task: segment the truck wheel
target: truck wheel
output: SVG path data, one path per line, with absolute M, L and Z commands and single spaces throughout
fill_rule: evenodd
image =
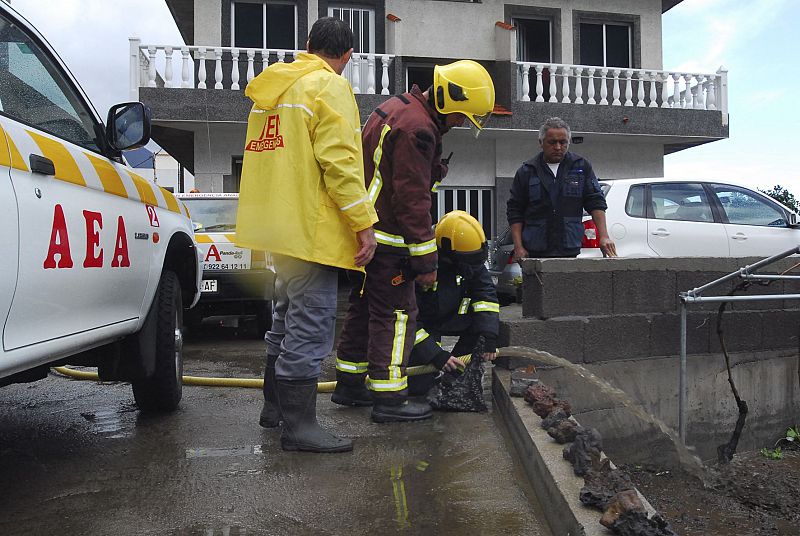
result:
M 271 302 L 267 302 L 256 314 L 256 332 L 253 334 L 255 338 L 263 338 L 266 332 L 271 328 L 272 320 L 272 309 Z
M 150 378 L 132 382 L 134 398 L 140 410 L 147 412 L 168 412 L 176 409 L 182 397 L 182 377 L 183 371 L 182 352 L 183 340 L 182 329 L 183 311 L 180 285 L 175 272 L 165 270 L 162 274 L 153 304 L 149 314 L 155 316 L 156 327 L 155 332 L 155 372 Z

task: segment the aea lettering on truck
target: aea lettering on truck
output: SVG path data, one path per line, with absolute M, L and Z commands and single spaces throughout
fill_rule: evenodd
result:
M 205 257 L 204 262 L 208 262 L 211 257 L 213 256 L 216 262 L 221 262 L 221 256 L 215 244 L 211 244 Z
M 278 114 L 268 116 L 258 140 L 250 140 L 246 146 L 246 151 L 258 152 L 274 150 L 280 147 L 284 147 L 284 141 L 283 136 L 279 134 L 279 129 L 280 119 Z
M 68 231 L 63 208 L 59 203 L 54 206 L 54 213 L 50 241 L 46 258 L 43 264 L 44 269 L 63 268 L 72 268 L 74 264 L 72 258 Z M 103 268 L 103 249 L 100 245 L 100 235 L 103 229 L 103 219 L 101 213 L 87 210 L 83 210 L 83 215 L 86 228 L 86 240 L 83 266 L 87 268 Z M 130 268 L 130 262 L 125 224 L 122 216 L 118 216 L 114 252 L 111 267 Z

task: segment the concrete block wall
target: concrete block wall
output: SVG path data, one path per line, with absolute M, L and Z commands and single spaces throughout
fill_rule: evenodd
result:
M 547 259 L 523 261 L 523 304 L 501 308 L 501 346 L 523 346 L 545 351 L 578 364 L 626 393 L 637 405 L 675 429 L 678 425 L 678 393 L 680 338 L 679 292 L 689 291 L 761 259 L 661 258 L 657 259 Z M 729 303 L 721 322 L 736 387 L 750 409 L 738 451 L 756 450 L 773 444 L 786 427 L 796 425 L 800 402 L 799 372 L 800 330 L 800 300 Z M 687 377 L 688 381 L 687 442 L 704 461 L 714 459 L 717 446 L 729 439 L 737 418 L 737 409 L 728 384 L 728 375 L 717 333 L 718 303 L 689 305 L 687 320 Z M 800 281 L 776 281 L 767 286 L 753 285 L 744 294 L 800 294 Z M 782 260 L 759 274 L 780 273 L 796 265 L 798 258 Z M 569 399 L 582 388 L 570 381 L 555 386 L 561 396 Z M 738 279 L 702 293 L 706 296 L 725 295 L 742 280 Z
M 679 294 L 715 280 L 760 259 L 675 258 L 628 259 L 531 259 L 523 261 L 522 317 L 512 323 L 504 322 L 501 331 L 501 345 L 529 346 L 550 352 L 575 362 L 591 363 L 616 359 L 635 359 L 652 356 L 670 356 L 679 354 L 680 333 Z M 800 300 L 776 300 L 728 304 L 722 323 L 726 346 L 730 352 L 771 350 L 798 348 L 798 326 L 800 322 Z M 720 303 L 689 304 L 687 322 L 688 354 L 720 353 L 717 330 L 717 313 Z M 737 295 L 800 293 L 800 281 L 775 281 L 767 286 L 755 284 Z M 704 296 L 726 295 L 742 280 L 736 279 L 704 292 Z M 797 259 L 786 259 L 758 273 L 771 274 L 780 273 L 794 266 Z

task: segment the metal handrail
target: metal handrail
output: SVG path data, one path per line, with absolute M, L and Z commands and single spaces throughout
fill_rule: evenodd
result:
M 738 278 L 749 280 L 799 280 L 800 276 L 754 274 L 755 271 L 792 255 L 800 253 L 800 245 L 784 252 L 761 260 L 706 284 L 688 291 L 679 293 L 681 322 L 680 345 L 681 345 L 679 383 L 679 436 L 684 443 L 686 442 L 687 379 L 687 306 L 695 303 L 761 301 L 775 300 L 800 299 L 800 294 L 783 294 L 739 296 L 701 296 L 702 293 L 720 284 Z

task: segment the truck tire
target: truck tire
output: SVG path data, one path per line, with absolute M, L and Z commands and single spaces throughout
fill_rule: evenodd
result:
M 182 397 L 182 386 L 183 364 L 182 358 L 183 336 L 182 331 L 183 309 L 180 284 L 175 273 L 166 269 L 162 274 L 153 304 L 149 314 L 155 316 L 156 325 L 155 334 L 155 369 L 152 377 L 132 382 L 134 398 L 140 410 L 144 412 L 168 412 L 176 409 Z

